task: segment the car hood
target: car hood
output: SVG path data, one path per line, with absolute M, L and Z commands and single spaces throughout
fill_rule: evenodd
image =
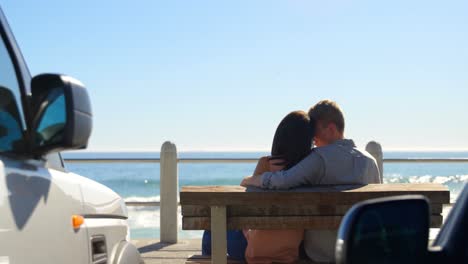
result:
M 127 218 L 128 216 L 127 211 L 124 200 L 116 193 L 109 188 L 99 183 L 84 177 L 74 174 L 74 176 L 79 178 L 79 183 L 82 194 L 83 200 L 83 214 L 88 217 L 116 217 Z

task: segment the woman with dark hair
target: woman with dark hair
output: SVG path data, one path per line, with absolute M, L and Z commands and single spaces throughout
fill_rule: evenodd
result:
M 273 141 L 271 155 L 270 157 L 262 157 L 259 161 L 253 175 L 260 175 L 267 171 L 276 171 L 290 168 L 299 162 L 310 153 L 314 134 L 314 130 L 307 114 L 302 111 L 295 111 L 288 114 L 280 123 L 277 128 Z M 299 247 L 303 238 L 304 230 L 243 230 L 247 241 L 247 247 L 245 253 L 245 257 L 248 263 L 292 263 L 298 260 L 299 254 Z
M 303 238 L 304 230 L 244 230 L 242 231 L 228 231 L 227 238 L 228 254 L 235 259 L 245 259 L 249 263 L 293 263 L 298 259 L 299 253 L 299 247 Z M 282 170 L 290 168 L 296 164 L 309 154 L 311 150 L 314 133 L 314 129 L 307 114 L 303 111 L 295 111 L 290 113 L 281 121 L 276 130 L 273 140 L 271 155 L 260 158 L 254 172 L 254 175 L 259 175 L 265 172 Z M 202 242 L 202 251 L 204 255 L 211 253 L 211 241 L 210 233 L 205 231 Z
M 308 116 L 304 111 L 295 111 L 290 113 L 281 121 L 276 130 L 272 144 L 271 157 L 267 157 L 269 161 L 278 159 L 283 161 L 281 163 L 272 163 L 281 167 L 281 171 L 290 168 L 299 162 L 310 153 L 312 146 L 312 142 L 314 135 L 313 125 Z

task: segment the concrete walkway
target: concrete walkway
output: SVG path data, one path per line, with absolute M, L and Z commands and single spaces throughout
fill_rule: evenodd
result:
M 136 245 L 144 260 L 145 264 L 185 264 L 188 258 L 194 255 L 201 255 L 201 239 L 182 240 L 175 244 L 162 243 L 158 240 L 142 239 L 131 241 Z M 204 259 L 192 259 L 191 264 L 200 263 L 207 264 L 211 261 Z M 295 263 L 298 264 L 305 264 L 316 263 L 309 260 L 301 260 Z M 241 263 L 237 261 L 228 261 L 228 264 Z
M 183 240 L 176 244 L 170 244 L 162 243 L 158 240 L 140 239 L 138 240 L 132 240 L 139 250 L 146 264 L 181 264 L 186 262 L 187 258 L 193 255 L 201 255 L 201 239 Z

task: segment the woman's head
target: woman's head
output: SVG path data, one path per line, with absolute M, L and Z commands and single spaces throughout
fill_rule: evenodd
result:
M 296 164 L 309 154 L 311 149 L 314 135 L 314 128 L 307 114 L 303 111 L 295 111 L 290 113 L 281 121 L 276 130 L 273 141 L 271 153 L 273 157 L 279 156 L 286 161 L 286 169 L 291 167 Z

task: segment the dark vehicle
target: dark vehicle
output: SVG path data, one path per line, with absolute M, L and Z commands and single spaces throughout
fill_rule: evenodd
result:
M 428 248 L 428 240 L 430 221 L 430 209 L 428 201 L 425 197 L 417 195 L 405 196 L 398 196 L 381 199 L 369 200 L 356 205 L 348 211 L 340 227 L 336 247 L 336 262 L 344 264 L 367 263 L 468 263 L 468 184 L 466 184 L 456 203 L 453 207 L 434 242 Z

